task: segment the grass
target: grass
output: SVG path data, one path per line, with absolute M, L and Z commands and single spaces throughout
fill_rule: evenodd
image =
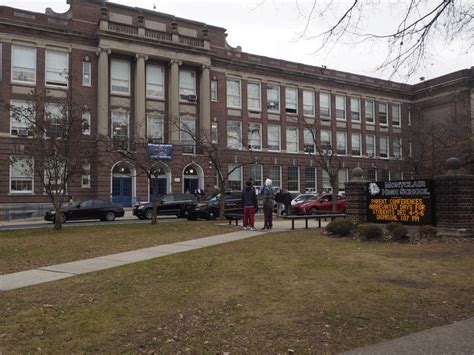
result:
M 40 350 L 49 353 L 174 353 L 181 352 L 204 353 L 285 353 L 290 349 L 303 353 L 334 353 L 394 338 L 435 326 L 474 316 L 473 243 L 446 244 L 442 243 L 402 244 L 367 243 L 316 235 L 314 231 L 296 231 L 292 233 L 270 233 L 263 236 L 175 255 L 4 293 L 0 310 L 0 353 L 28 353 Z
M 0 274 L 16 272 L 54 264 L 84 259 L 143 248 L 221 234 L 236 231 L 231 228 L 227 228 L 212 222 L 199 221 L 191 223 L 183 222 L 158 223 L 157 225 L 146 224 L 114 225 L 104 225 L 85 227 L 68 227 L 56 232 L 50 228 L 20 230 L 0 232 Z

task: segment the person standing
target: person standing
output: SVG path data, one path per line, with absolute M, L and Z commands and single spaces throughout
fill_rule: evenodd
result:
M 273 209 L 275 194 L 272 185 L 272 179 L 266 179 L 265 184 L 261 192 L 261 194 L 263 197 L 264 222 L 263 230 L 267 230 L 272 229 L 272 219 Z
M 277 204 L 277 216 L 280 216 L 282 213 L 284 209 L 284 191 L 285 190 L 281 189 L 276 193 L 275 197 L 275 201 Z
M 283 215 L 283 214 L 287 215 L 290 214 L 291 210 L 291 205 L 292 197 L 288 190 L 283 190 L 283 196 L 282 198 L 284 206 L 284 210 L 280 213 Z
M 255 230 L 254 222 L 255 218 L 255 211 L 257 204 L 257 199 L 255 190 L 252 185 L 252 181 L 248 180 L 242 192 L 242 202 L 244 209 L 243 224 L 245 230 Z

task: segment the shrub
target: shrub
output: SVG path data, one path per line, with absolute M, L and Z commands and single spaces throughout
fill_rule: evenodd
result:
M 438 237 L 438 231 L 436 227 L 430 225 L 426 225 L 418 228 L 418 232 L 417 233 L 420 238 L 432 239 Z
M 362 239 L 369 240 L 379 240 L 382 238 L 383 232 L 382 228 L 379 226 L 372 224 L 362 224 L 357 227 L 357 231 L 359 235 Z
M 390 233 L 392 233 L 394 229 L 400 225 L 401 225 L 400 223 L 396 222 L 391 222 L 385 225 L 386 230 Z
M 408 228 L 405 226 L 401 224 L 399 224 L 395 226 L 391 232 L 391 234 L 392 240 L 397 241 L 404 241 L 408 239 L 409 239 L 408 232 Z
M 341 236 L 349 236 L 354 228 L 354 223 L 349 219 L 341 218 L 337 218 L 329 223 L 326 227 L 325 229 L 329 234 Z

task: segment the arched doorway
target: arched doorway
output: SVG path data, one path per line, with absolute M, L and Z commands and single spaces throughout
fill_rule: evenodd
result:
M 152 175 L 155 176 L 151 179 L 149 187 L 149 201 L 152 201 L 153 193 L 154 188 L 156 187 L 158 195 L 163 195 L 171 192 L 170 189 L 171 175 L 171 171 L 169 167 L 165 164 L 161 163 L 158 163 L 153 166 Z
M 129 163 L 125 162 L 117 162 L 112 168 L 111 175 L 112 173 L 111 193 L 112 191 L 112 202 L 121 204 L 125 207 L 131 207 L 132 205 L 134 194 L 133 184 L 134 174 L 134 168 Z
M 196 189 L 204 190 L 204 176 L 202 168 L 198 164 L 193 163 L 186 166 L 183 171 L 183 191 L 193 194 L 195 193 Z

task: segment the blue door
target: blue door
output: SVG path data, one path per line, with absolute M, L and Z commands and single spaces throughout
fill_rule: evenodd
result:
M 149 201 L 152 201 L 153 196 L 153 192 L 154 186 L 157 186 L 158 195 L 162 195 L 166 194 L 167 179 L 165 178 L 153 178 L 150 185 L 150 192 Z
M 125 207 L 131 207 L 132 203 L 132 177 L 113 177 L 112 186 L 112 202 L 121 204 Z

